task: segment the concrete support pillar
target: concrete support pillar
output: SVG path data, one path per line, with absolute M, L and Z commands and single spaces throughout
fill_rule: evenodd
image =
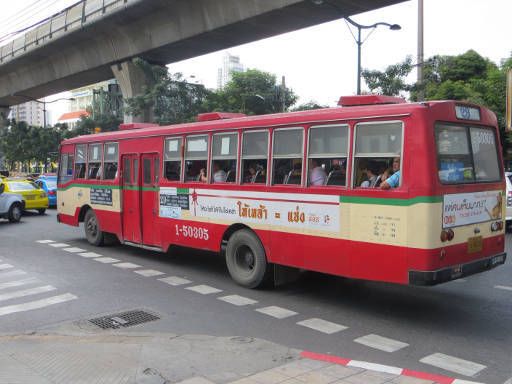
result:
M 134 65 L 132 61 L 127 61 L 111 66 L 113 73 L 120 87 L 122 93 L 123 99 L 129 98 L 143 94 L 143 88 L 151 85 L 142 69 Z M 148 122 L 152 122 L 154 119 L 153 109 L 147 108 L 140 116 L 135 116 L 124 114 L 124 123 Z

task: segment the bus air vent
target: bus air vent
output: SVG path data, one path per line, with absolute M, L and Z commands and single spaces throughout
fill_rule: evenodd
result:
M 338 102 L 338 106 L 344 107 L 353 106 L 375 105 L 382 104 L 396 104 L 405 103 L 406 101 L 402 98 L 392 96 L 378 95 L 357 95 L 353 96 L 341 96 Z
M 240 113 L 217 112 L 216 112 L 209 112 L 207 113 L 197 114 L 196 120 L 199 122 L 218 120 L 225 119 L 229 119 L 242 117 L 246 117 L 246 114 Z
M 150 123 L 124 123 L 119 125 L 119 130 L 124 130 L 139 129 L 143 128 L 154 127 L 158 126 L 158 124 Z

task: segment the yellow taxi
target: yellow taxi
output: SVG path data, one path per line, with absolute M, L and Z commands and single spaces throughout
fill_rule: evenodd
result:
M 21 196 L 25 204 L 25 210 L 37 210 L 42 215 L 44 214 L 49 205 L 48 197 L 45 191 L 41 189 L 34 183 L 30 181 L 21 179 L 0 178 L 0 183 L 5 185 L 4 191 L 7 193 L 13 193 Z

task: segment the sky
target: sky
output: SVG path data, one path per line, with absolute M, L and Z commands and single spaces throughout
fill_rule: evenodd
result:
M 275 74 L 279 80 L 285 75 L 286 83 L 299 97 L 299 103 L 314 101 L 323 105 L 334 106 L 341 95 L 351 95 L 356 93 L 357 61 L 357 46 L 345 21 L 342 19 L 243 45 L 226 49 L 229 53 L 239 56 L 244 67 L 262 70 Z M 424 0 L 424 58 L 437 54 L 446 55 L 462 54 L 471 48 L 499 65 L 500 59 L 512 56 L 512 33 L 509 26 L 512 13 L 512 0 Z M 352 16 L 353 20 L 364 25 L 382 22 L 401 25 L 402 29 L 396 32 L 384 27 L 377 27 L 362 45 L 362 68 L 383 70 L 389 65 L 403 61 L 409 54 L 416 63 L 417 47 L 417 0 L 410 0 L 399 4 Z M 0 15 L 0 36 L 51 14 L 75 2 L 77 0 L 19 0 L 15 2 L 2 2 L 2 11 Z M 180 72 L 187 76 L 192 76 L 210 88 L 216 87 L 218 69 L 225 51 L 220 51 L 169 65 L 170 72 Z M 55 102 L 53 115 L 58 117 L 60 105 Z M 414 74 L 410 80 L 414 81 Z

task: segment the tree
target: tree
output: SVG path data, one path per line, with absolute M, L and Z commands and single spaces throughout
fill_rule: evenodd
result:
M 135 59 L 134 64 L 142 69 L 146 77 L 148 85 L 144 90 L 143 94 L 130 98 L 125 99 L 126 108 L 126 112 L 135 116 L 140 115 L 148 108 L 152 108 L 155 118 L 155 122 L 163 125 L 190 121 L 199 113 L 204 112 L 203 104 L 210 93 L 203 85 L 197 84 L 193 84 L 186 82 L 182 74 L 178 73 L 170 74 L 166 67 L 150 64 L 141 59 Z
M 251 69 L 244 72 L 236 72 L 232 73 L 232 79 L 222 90 L 210 95 L 204 105 L 205 110 L 215 111 L 234 112 L 245 113 L 249 115 L 256 115 L 281 112 L 286 110 L 297 101 L 297 97 L 291 89 L 286 87 L 282 87 L 276 84 L 276 76 L 270 73 L 261 71 L 255 69 Z
M 411 86 L 405 83 L 405 79 L 409 74 L 413 68 L 412 63 L 412 57 L 407 57 L 403 62 L 388 66 L 385 71 L 381 72 L 382 71 L 363 69 L 362 75 L 370 90 L 379 94 L 393 96 L 398 96 L 401 91 L 411 91 Z
M 329 107 L 326 105 L 321 105 L 317 103 L 314 101 L 310 101 L 305 103 L 304 103 L 294 107 L 290 110 L 293 112 L 298 111 L 302 111 L 327 108 Z

